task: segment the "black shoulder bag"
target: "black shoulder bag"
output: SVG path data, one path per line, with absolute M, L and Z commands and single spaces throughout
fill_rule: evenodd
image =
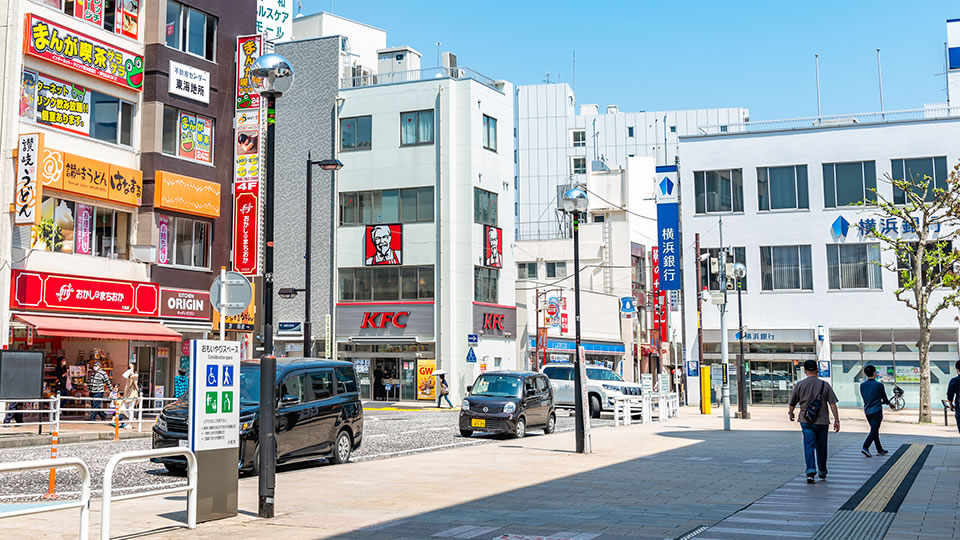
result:
M 806 406 L 804 411 L 804 415 L 808 423 L 815 424 L 822 407 L 822 395 L 826 383 L 822 381 L 821 384 L 821 389 L 816 399 L 810 401 Z

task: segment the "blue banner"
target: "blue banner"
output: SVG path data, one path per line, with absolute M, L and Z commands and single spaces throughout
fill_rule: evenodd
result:
M 676 166 L 657 166 L 656 171 L 657 215 L 658 247 L 659 289 L 663 291 L 681 290 L 680 267 L 680 252 L 678 198 L 678 178 Z

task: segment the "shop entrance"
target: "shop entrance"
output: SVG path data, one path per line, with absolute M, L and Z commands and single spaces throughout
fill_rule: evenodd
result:
M 750 360 L 751 393 L 751 403 L 761 405 L 785 404 L 789 402 L 789 398 L 796 380 L 792 361 L 782 361 Z

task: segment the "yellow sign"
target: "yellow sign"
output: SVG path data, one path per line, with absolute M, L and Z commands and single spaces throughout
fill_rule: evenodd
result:
M 417 359 L 417 399 L 436 399 L 436 390 L 437 382 L 433 374 L 436 366 L 436 359 Z
M 64 168 L 62 189 L 69 192 L 105 200 L 109 200 L 109 164 L 75 155 L 64 153 Z
M 245 311 L 238 315 L 225 317 L 225 330 L 237 332 L 251 332 L 254 330 L 255 318 L 256 300 L 255 283 L 251 281 L 251 300 Z M 213 330 L 218 332 L 220 328 L 220 314 L 216 307 L 211 305 L 213 316 Z
M 109 181 L 110 185 L 109 196 L 109 200 L 124 204 L 140 206 L 142 198 L 142 172 L 139 170 L 126 168 L 111 164 L 109 169 L 110 171 Z
M 220 217 L 220 184 L 166 171 L 156 171 L 154 207 L 208 217 Z
M 42 148 L 39 171 L 40 183 L 43 187 L 69 192 L 93 198 L 135 206 L 142 205 L 142 171 L 106 163 L 48 148 Z

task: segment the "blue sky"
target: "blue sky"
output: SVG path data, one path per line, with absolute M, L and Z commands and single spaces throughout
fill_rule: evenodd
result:
M 566 2 L 514 1 L 333 0 L 333 13 L 387 30 L 387 46 L 410 45 L 423 54 L 422 67 L 436 65 L 436 42 L 457 55 L 459 63 L 494 78 L 521 84 L 541 83 L 549 72 L 551 81 L 573 82 L 572 56 L 575 50 L 577 103 L 618 104 L 623 111 L 681 109 L 742 106 L 750 109 L 752 120 L 816 116 L 815 52 L 820 55 L 822 109 L 824 115 L 879 111 L 876 48 L 881 49 L 885 109 L 890 110 L 917 108 L 926 103 L 945 102 L 943 64 L 946 19 L 960 17 L 960 3 L 937 0 L 901 1 L 807 0 L 800 2 L 612 1 Z M 303 0 L 304 14 L 331 10 L 331 0 Z

